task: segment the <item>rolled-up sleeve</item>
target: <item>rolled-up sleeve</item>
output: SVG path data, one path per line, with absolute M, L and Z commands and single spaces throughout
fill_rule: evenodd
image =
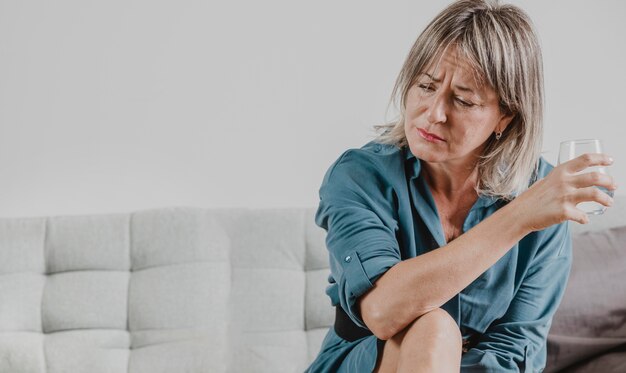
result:
M 394 217 L 393 206 L 388 201 L 393 200 L 393 189 L 384 179 L 374 163 L 361 151 L 350 150 L 342 155 L 331 167 L 326 174 L 319 192 L 320 202 L 315 218 L 316 224 L 326 230 L 326 245 L 329 252 L 331 273 L 338 289 L 339 304 L 354 322 L 361 327 L 366 328 L 358 310 L 356 302 L 358 298 L 372 288 L 375 281 L 386 271 L 400 261 L 400 252 L 395 234 L 398 224 Z
M 493 322 L 481 337 L 476 346 L 462 356 L 461 372 L 539 372 L 544 368 L 546 361 L 546 341 L 553 316 L 559 305 L 565 290 L 571 267 L 572 255 L 572 245 L 569 224 L 565 222 L 547 229 L 535 256 L 513 300 L 504 316 Z

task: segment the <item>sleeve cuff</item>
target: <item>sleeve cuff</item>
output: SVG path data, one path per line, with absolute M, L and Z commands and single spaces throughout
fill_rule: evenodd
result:
M 357 251 L 351 251 L 345 255 L 343 259 L 344 275 L 346 279 L 345 289 L 344 289 L 347 301 L 345 309 L 350 318 L 360 327 L 367 328 L 362 320 L 357 304 L 356 300 L 372 288 L 375 281 L 390 268 L 400 261 L 397 257 L 389 256 L 374 256 L 366 260 L 362 261 Z

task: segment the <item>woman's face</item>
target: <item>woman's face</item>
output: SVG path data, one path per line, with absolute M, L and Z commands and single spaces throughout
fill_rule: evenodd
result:
M 411 86 L 406 97 L 405 132 L 410 149 L 415 156 L 428 162 L 450 162 L 457 164 L 473 163 L 482 152 L 486 141 L 494 131 L 503 131 L 511 120 L 512 116 L 503 115 L 499 108 L 499 100 L 495 91 L 487 85 L 478 85 L 474 77 L 474 73 L 469 63 L 457 57 L 455 51 L 451 50 L 445 53 L 437 66 L 431 66 L 418 76 L 415 84 Z M 433 139 L 429 134 L 437 136 Z

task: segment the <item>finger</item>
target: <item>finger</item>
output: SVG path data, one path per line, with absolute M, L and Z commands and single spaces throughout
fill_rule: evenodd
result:
M 605 206 L 610 207 L 613 203 L 613 199 L 607 194 L 596 187 L 585 187 L 577 190 L 574 194 L 572 199 L 574 203 L 579 204 L 577 203 L 592 201 L 597 202 Z
M 617 187 L 612 176 L 601 172 L 593 171 L 595 172 L 590 172 L 578 174 L 572 176 L 572 184 L 577 188 L 583 188 L 591 186 L 601 186 L 606 188 L 610 190 L 615 190 Z
M 587 214 L 581 210 L 576 208 L 574 208 L 574 212 L 570 215 L 573 215 L 573 217 L 569 219 L 580 224 L 585 224 L 589 223 L 589 218 Z
M 611 165 L 613 162 L 612 158 L 607 155 L 603 153 L 586 153 L 569 161 L 564 164 L 566 169 L 572 173 L 576 173 L 581 171 L 588 167 L 605 165 L 606 166 Z

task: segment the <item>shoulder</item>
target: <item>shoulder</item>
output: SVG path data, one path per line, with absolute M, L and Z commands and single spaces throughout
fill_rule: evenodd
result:
M 335 207 L 341 208 L 343 214 L 348 212 L 367 215 L 366 210 L 373 212 L 382 220 L 386 222 L 392 222 L 394 214 L 394 199 L 399 189 L 406 186 L 406 180 L 404 176 L 404 154 L 403 149 L 390 145 L 371 142 L 357 149 L 349 149 L 342 153 L 339 157 L 330 167 L 326 173 L 319 189 L 320 204 L 316 218 L 322 226 L 326 223 L 322 220 L 327 215 L 330 208 Z
M 547 176 L 555 167 L 542 156 L 540 156 L 537 162 L 536 170 L 531 177 L 529 181 L 529 187 L 537 181 Z
M 540 179 L 548 175 L 554 168 L 554 166 L 550 163 L 542 156 L 540 156 L 538 161 L 538 165 L 537 174 L 539 179 Z
M 404 151 L 395 145 L 383 144 L 371 141 L 359 148 L 351 148 L 342 153 L 337 160 L 333 162 L 326 173 L 325 180 L 346 177 L 377 176 L 385 178 L 393 178 L 398 173 L 403 171 Z
M 536 164 L 536 168 L 530 178 L 528 182 L 528 187 L 532 186 L 536 182 L 541 179 L 545 178 L 555 167 L 542 156 L 540 156 Z

